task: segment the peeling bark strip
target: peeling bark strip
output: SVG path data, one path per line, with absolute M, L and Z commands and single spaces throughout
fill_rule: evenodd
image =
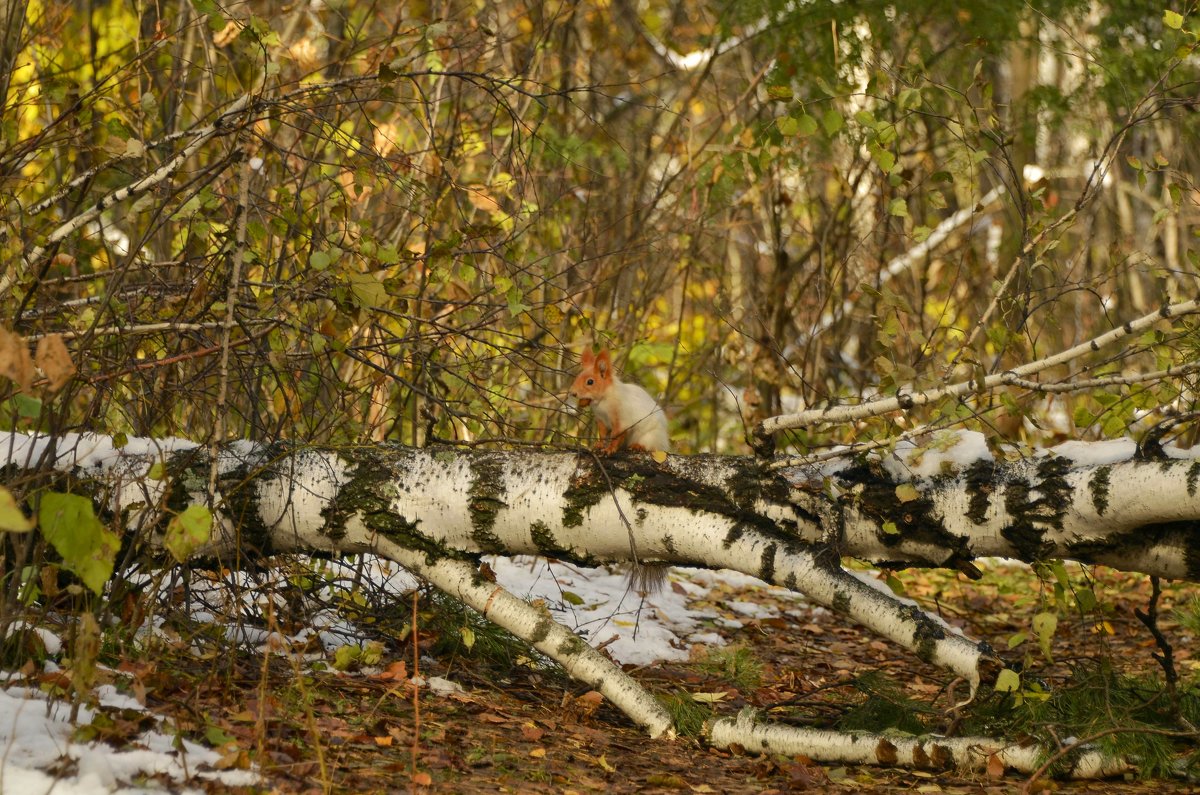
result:
M 254 563 L 277 551 L 374 552 L 396 561 L 524 639 L 609 699 L 654 736 L 672 733 L 669 716 L 652 696 L 565 627 L 483 577 L 475 561 L 482 554 L 545 554 L 583 564 L 633 560 L 734 569 L 795 590 L 858 621 L 924 659 L 962 675 L 974 686 L 992 680 L 999 663 L 986 644 L 972 641 L 870 578 L 842 569 L 840 555 L 925 566 L 966 565 L 976 556 L 1069 558 L 1170 577 L 1200 580 L 1200 509 L 1194 460 L 1129 461 L 1074 467 L 1067 458 L 1043 455 L 1012 463 L 974 461 L 961 472 L 914 479 L 879 461 L 848 461 L 842 470 L 773 469 L 747 457 L 673 456 L 660 465 L 644 454 L 599 460 L 588 454 L 407 448 L 387 445 L 326 449 L 234 443 L 219 451 L 214 534 L 198 553 L 236 565 Z M 131 440 L 119 451 L 104 437 L 68 435 L 52 439 L 11 434 L 0 438 L 10 482 L 22 471 L 53 467 L 69 473 L 126 534 L 124 542 L 162 551 L 164 529 L 172 513 L 206 500 L 211 466 L 206 449 L 180 440 Z M 741 719 L 713 724 L 713 741 L 806 755 L 821 761 L 872 761 L 921 765 L 974 765 L 982 752 L 1027 770 L 1031 752 L 992 740 L 874 738 L 762 726 Z M 1076 774 L 1091 775 L 1116 769 L 1104 760 L 1077 764 Z M 163 461 L 166 478 L 147 478 L 151 464 Z

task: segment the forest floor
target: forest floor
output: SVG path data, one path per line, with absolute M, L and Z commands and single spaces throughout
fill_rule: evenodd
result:
M 155 715 L 168 718 L 183 735 L 205 738 L 224 753 L 220 766 L 260 769 L 264 785 L 244 792 L 781 793 L 804 791 L 832 792 L 1007 793 L 1021 790 L 1027 778 L 1008 771 L 955 773 L 815 764 L 803 758 L 764 757 L 708 747 L 694 738 L 652 742 L 611 706 L 558 672 L 512 658 L 508 663 L 438 652 L 437 630 L 421 630 L 421 676 L 456 682 L 462 689 L 439 693 L 411 686 L 412 647 L 389 649 L 377 665 L 355 672 L 317 671 L 251 652 L 195 656 L 194 649 L 125 664 L 120 670 Z M 808 725 L 834 726 L 851 714 L 878 714 L 881 703 L 915 711 L 922 725 L 936 732 L 950 728 L 948 676 L 824 610 L 790 602 L 777 618 L 713 624 L 726 641 L 724 649 L 694 647 L 689 661 L 647 666 L 633 675 L 656 693 L 710 694 L 716 714 L 729 716 L 748 705 Z M 1052 662 L 1041 653 L 1029 621 L 1055 590 L 1025 568 L 993 569 L 977 583 L 947 572 L 907 572 L 901 575 L 908 594 L 999 649 L 1014 643 L 1009 659 L 1024 658 L 1040 680 L 1052 686 L 1091 661 L 1106 659 L 1125 670 L 1161 677 L 1153 657 L 1155 642 L 1133 611 L 1146 607 L 1150 589 L 1146 579 L 1104 571 L 1095 589 L 1100 605 L 1088 614 L 1060 620 L 1051 643 Z M 1037 781 L 1032 792 L 1198 792 L 1200 786 L 1176 780 L 1140 780 L 1132 776 L 1099 782 Z M 1174 643 L 1175 662 L 1184 680 L 1195 679 L 1200 658 L 1192 655 L 1193 640 L 1172 618 L 1171 606 L 1196 597 L 1181 587 L 1165 590 L 1159 626 Z M 764 588 L 714 588 L 706 597 L 720 614 L 732 604 L 776 598 Z M 103 739 L 120 748 L 123 736 L 135 737 L 142 720 L 116 720 Z M 230 791 L 211 782 L 208 791 Z

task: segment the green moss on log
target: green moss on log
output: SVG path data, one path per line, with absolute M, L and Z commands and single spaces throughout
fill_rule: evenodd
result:
M 485 454 L 470 457 L 471 481 L 468 491 L 468 508 L 471 518 L 473 539 L 481 551 L 488 554 L 503 554 L 507 547 L 493 531 L 498 513 L 506 507 L 504 488 L 505 463 L 501 458 Z

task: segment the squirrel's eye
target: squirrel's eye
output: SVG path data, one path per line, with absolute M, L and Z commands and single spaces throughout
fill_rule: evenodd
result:
M 589 378 L 587 381 L 587 385 L 590 386 L 594 384 L 594 379 Z

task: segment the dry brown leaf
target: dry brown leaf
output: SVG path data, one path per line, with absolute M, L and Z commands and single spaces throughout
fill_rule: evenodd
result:
M 22 391 L 28 392 L 32 383 L 34 375 L 34 365 L 27 346 L 22 338 L 18 335 L 5 329 L 0 329 L 0 375 L 5 376 L 16 382 Z
M 987 775 L 991 778 L 1002 778 L 1004 775 L 1005 767 L 1004 763 L 998 755 L 994 753 L 989 755 L 986 768 Z
M 523 739 L 532 742 L 540 741 L 545 734 L 544 730 L 530 723 L 524 723 L 521 728 L 521 732 Z
M 37 365 L 47 377 L 49 392 L 58 392 L 76 373 L 77 369 L 60 334 L 50 334 L 39 340 L 34 360 Z
M 500 209 L 500 205 L 483 186 L 470 186 L 466 188 L 468 200 L 473 207 L 482 211 L 489 212 L 498 212 Z

